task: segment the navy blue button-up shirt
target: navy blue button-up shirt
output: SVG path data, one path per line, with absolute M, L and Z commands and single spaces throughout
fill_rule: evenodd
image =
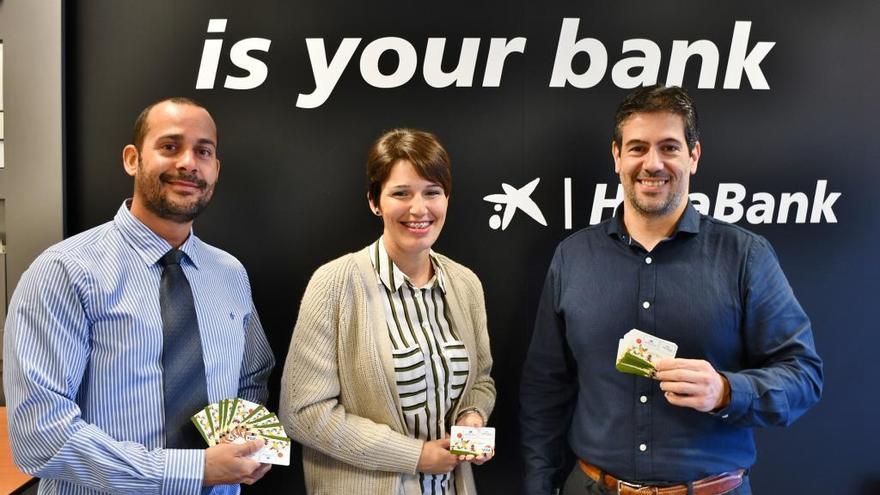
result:
M 752 465 L 756 456 L 751 426 L 788 425 L 819 400 L 822 386 L 822 362 L 815 350 L 810 321 L 795 298 L 769 243 L 759 235 L 700 214 L 689 204 L 673 234 L 649 252 L 628 236 L 619 212 L 611 219 L 573 234 L 558 246 L 547 275 L 521 384 L 521 422 L 528 494 L 547 494 L 568 474 L 561 472 L 567 446 L 577 456 L 621 479 L 636 482 L 684 482 Z M 615 368 L 618 340 L 633 327 L 678 344 L 677 357 L 706 360 L 729 380 L 732 398 L 727 408 L 712 415 L 668 404 L 657 381 L 619 372 Z

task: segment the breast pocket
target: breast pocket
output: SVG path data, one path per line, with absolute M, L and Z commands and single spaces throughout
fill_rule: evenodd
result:
M 426 407 L 426 366 L 424 354 L 420 346 L 416 345 L 402 349 L 393 351 L 393 355 L 396 379 L 396 383 L 402 409 L 404 413 Z
M 450 395 L 453 400 L 457 399 L 461 394 L 467 381 L 470 368 L 469 355 L 464 343 L 461 341 L 452 340 L 442 344 L 444 357 L 448 364 L 450 375 Z

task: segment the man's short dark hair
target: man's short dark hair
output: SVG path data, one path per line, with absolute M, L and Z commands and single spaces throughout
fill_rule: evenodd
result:
M 694 102 L 686 91 L 682 88 L 673 86 L 669 87 L 657 84 L 650 86 L 638 88 L 625 97 L 618 107 L 616 112 L 613 139 L 620 151 L 622 144 L 621 128 L 624 122 L 636 113 L 669 112 L 681 116 L 684 122 L 685 139 L 690 152 L 699 140 L 698 115 Z
M 154 102 L 142 110 L 134 123 L 132 142 L 140 153 L 145 137 L 149 131 L 147 120 L 150 112 L 155 106 L 165 102 L 169 102 L 180 105 L 190 105 L 207 110 L 202 104 L 190 98 L 184 97 L 169 97 Z M 217 131 L 217 141 L 216 145 L 219 149 L 219 131 Z

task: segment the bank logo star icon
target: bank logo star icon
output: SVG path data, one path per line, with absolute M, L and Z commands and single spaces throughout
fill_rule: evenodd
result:
M 536 178 L 527 184 L 518 189 L 506 183 L 502 183 L 503 194 L 491 194 L 484 197 L 485 202 L 495 203 L 494 208 L 496 212 L 503 212 L 501 215 L 495 214 L 490 217 L 489 222 L 489 226 L 494 230 L 500 229 L 505 230 L 511 222 L 516 211 L 520 210 L 542 225 L 547 227 L 547 223 L 540 209 L 530 196 L 540 182 L 540 178 Z

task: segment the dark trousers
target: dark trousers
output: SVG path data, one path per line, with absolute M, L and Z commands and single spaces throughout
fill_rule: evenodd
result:
M 577 463 L 576 463 L 563 488 L 562 495 L 612 495 L 616 493 L 616 490 L 610 490 L 597 483 L 586 475 Z M 743 483 L 737 488 L 725 493 L 725 495 L 751 495 L 751 490 L 747 474 L 743 478 Z

